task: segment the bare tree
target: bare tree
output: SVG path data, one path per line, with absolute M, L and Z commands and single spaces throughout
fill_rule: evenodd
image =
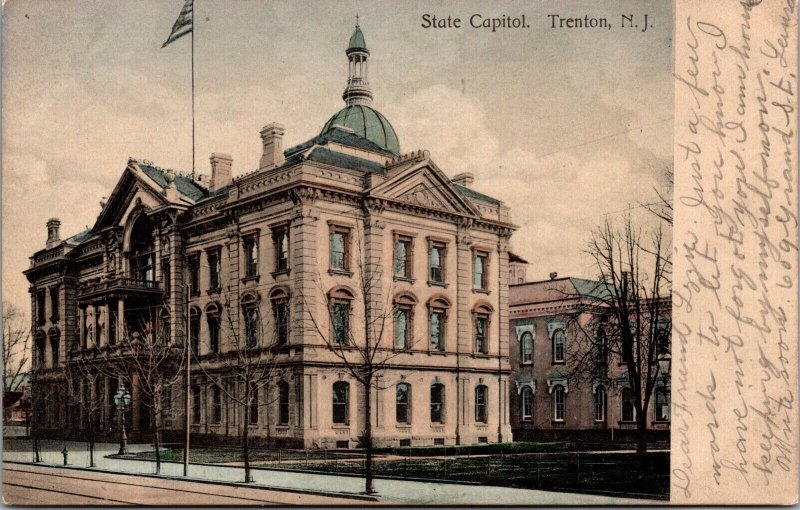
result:
M 404 311 L 393 302 L 391 288 L 382 293 L 382 262 L 379 255 L 368 253 L 364 246 L 362 228 L 356 228 L 353 233 L 355 237 L 353 241 L 355 261 L 346 268 L 353 273 L 358 286 L 353 301 L 359 306 L 353 306 L 338 299 L 322 287 L 320 277 L 317 281 L 329 327 L 321 323 L 313 313 L 306 313 L 305 320 L 311 324 L 313 330 L 336 357 L 349 375 L 361 385 L 364 393 L 364 428 L 361 439 L 365 454 L 365 493 L 374 494 L 374 452 L 372 432 L 372 389 L 383 390 L 379 384 L 380 374 L 388 368 L 391 360 L 415 344 L 408 331 L 401 346 L 385 346 L 386 325 Z M 356 218 L 368 225 L 371 220 L 367 212 L 363 218 Z M 308 296 L 301 296 L 305 304 L 308 311 Z
M 213 383 L 225 397 L 239 407 L 241 419 L 240 444 L 244 469 L 244 483 L 252 482 L 250 461 L 249 428 L 252 417 L 256 416 L 259 408 L 271 404 L 267 389 L 276 371 L 277 354 L 288 330 L 288 314 L 276 307 L 271 314 L 261 314 L 261 303 L 254 297 L 253 301 L 242 303 L 241 296 L 239 300 L 241 315 L 231 301 L 230 289 L 224 293 L 223 314 L 228 327 L 219 339 L 220 343 L 207 354 L 201 364 L 196 352 L 194 359 L 202 372 L 212 381 L 216 378 L 215 374 L 223 374 L 228 384 Z M 239 328 L 233 317 L 242 317 L 243 327 Z M 263 389 L 264 400 L 259 399 L 259 389 Z M 279 307 L 284 303 L 275 303 Z
M 660 187 L 654 187 L 653 190 L 657 197 L 657 199 L 654 203 L 642 204 L 643 207 L 662 221 L 669 225 L 673 225 L 673 200 L 672 196 L 674 187 L 674 167 L 670 164 L 664 167 L 661 177 L 662 177 L 662 182 Z
M 627 215 L 620 226 L 616 226 L 608 220 L 593 232 L 586 252 L 593 259 L 597 277 L 595 285 L 576 296 L 575 312 L 569 316 L 572 346 L 568 353 L 570 375 L 576 377 L 606 377 L 609 360 L 618 359 L 624 366 L 625 377 L 635 412 L 637 436 L 637 452 L 645 452 L 647 448 L 647 411 L 660 377 L 659 356 L 668 353 L 671 327 L 671 302 L 669 298 L 671 281 L 671 250 L 660 227 L 648 232 L 636 227 Z
M 30 350 L 31 330 L 22 312 L 11 303 L 4 301 L 2 314 L 3 330 L 3 369 L 4 393 L 18 392 L 23 381 L 21 375 L 25 373 L 30 360 Z
M 80 409 L 85 418 L 89 456 L 89 467 L 95 467 L 94 453 L 100 414 L 104 407 L 104 400 L 98 390 L 100 382 L 104 381 L 104 371 L 100 370 L 84 351 L 73 351 L 72 356 L 68 357 L 65 367 L 65 377 L 67 396 L 70 403 Z

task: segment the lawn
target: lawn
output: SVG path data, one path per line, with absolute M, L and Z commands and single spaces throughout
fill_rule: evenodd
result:
M 375 471 L 377 476 L 464 482 L 496 486 L 592 493 L 661 499 L 668 499 L 669 483 L 669 452 L 652 452 L 642 455 L 626 452 L 613 452 L 624 448 L 612 448 L 607 444 L 596 444 L 592 453 L 587 443 L 515 443 L 506 445 L 480 445 L 456 448 L 452 447 L 383 449 L 376 458 Z M 304 470 L 359 475 L 363 474 L 363 455 L 358 451 L 293 450 L 258 450 L 251 451 L 251 459 L 254 464 L 277 469 Z M 196 447 L 191 452 L 191 462 L 241 464 L 240 449 L 224 447 Z M 164 461 L 182 461 L 182 449 L 178 447 L 161 453 Z M 138 454 L 142 458 L 153 458 L 153 452 Z

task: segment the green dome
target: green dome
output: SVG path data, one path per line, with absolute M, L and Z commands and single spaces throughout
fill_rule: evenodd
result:
M 364 36 L 359 26 L 356 26 L 355 30 L 352 35 L 349 41 L 348 50 L 367 50 Z
M 399 139 L 389 121 L 380 113 L 367 105 L 348 105 L 330 118 L 323 127 L 320 135 L 325 135 L 336 125 L 351 129 L 355 134 L 372 142 L 382 148 L 396 155 L 400 153 Z

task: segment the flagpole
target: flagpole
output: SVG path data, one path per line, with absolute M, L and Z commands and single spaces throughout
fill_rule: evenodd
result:
M 183 464 L 183 473 L 184 477 L 188 477 L 189 458 L 191 422 L 190 410 L 191 404 L 191 355 L 192 353 L 190 343 L 191 339 L 190 326 L 189 300 L 191 292 L 190 286 L 187 281 L 186 311 L 186 336 L 184 340 L 186 370 L 185 393 L 185 439 Z M 191 57 L 191 84 L 192 106 L 192 179 L 194 182 L 195 176 L 195 90 L 194 81 L 195 77 L 194 68 L 194 33 L 195 29 L 194 18 L 194 5 L 192 5 Z
M 192 179 L 195 180 L 195 83 L 194 60 L 194 34 L 195 28 L 194 17 L 194 5 L 192 8 L 192 20 L 191 43 L 191 82 L 192 104 Z

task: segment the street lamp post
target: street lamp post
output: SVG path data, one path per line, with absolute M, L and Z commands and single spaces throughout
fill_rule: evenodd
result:
M 117 455 L 124 455 L 128 453 L 127 442 L 127 438 L 125 424 L 125 412 L 129 409 L 131 398 L 130 393 L 123 386 L 117 390 L 114 396 L 114 401 L 118 411 L 121 429 L 120 448 Z

